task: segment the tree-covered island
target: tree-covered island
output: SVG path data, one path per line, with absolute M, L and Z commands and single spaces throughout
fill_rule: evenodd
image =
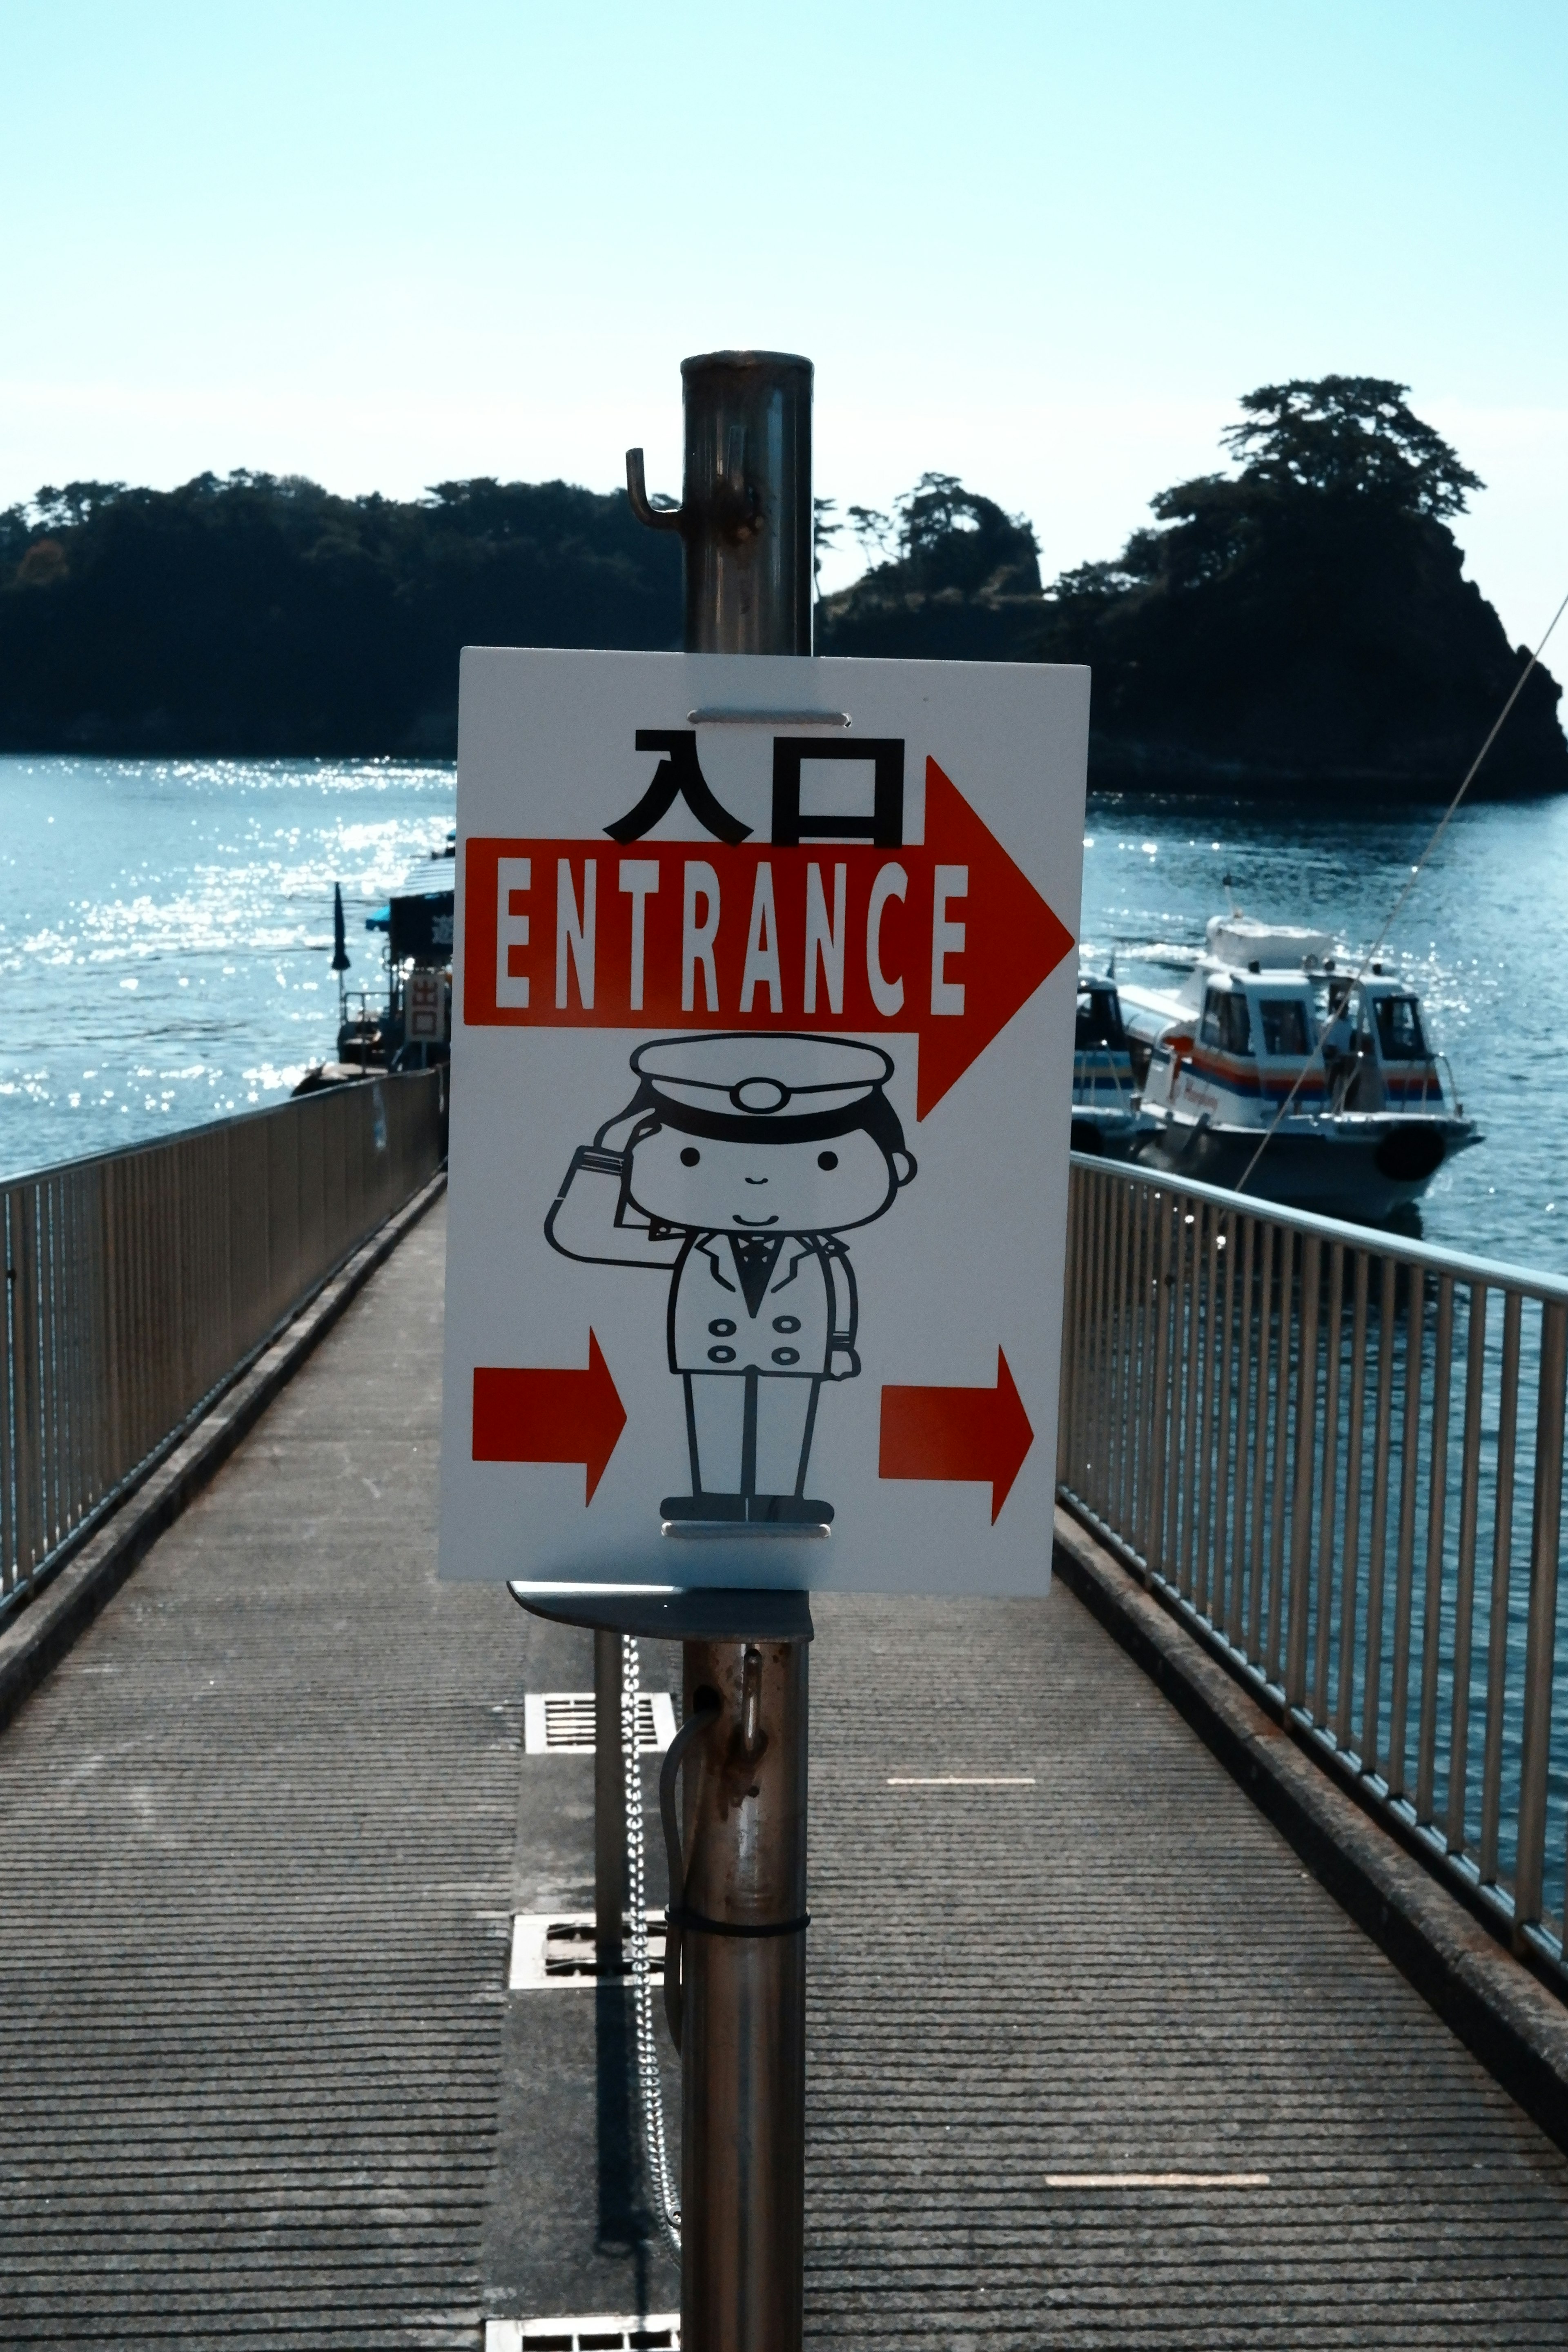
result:
M 857 516 L 863 536 L 880 532 L 893 551 L 823 608 L 823 651 L 1086 662 L 1093 670 L 1089 776 L 1092 786 L 1306 796 L 1447 797 L 1462 779 L 1521 674 L 1528 651 L 1511 647 L 1495 610 L 1462 574 L 1463 555 L 1449 526 L 1480 482 L 1405 403 L 1405 386 L 1378 379 L 1332 376 L 1261 387 L 1241 401 L 1242 419 L 1224 436 L 1237 469 L 1176 485 L 1152 502 L 1156 525 L 1135 532 L 1118 559 L 1072 569 L 1042 591 L 1033 531 L 942 477 L 928 477 L 892 518 Z M 1568 790 L 1568 745 L 1555 715 L 1561 689 L 1542 667 L 1532 675 L 1476 781 L 1478 793 L 1522 794 Z
M 863 576 L 820 605 L 818 650 L 849 655 L 1088 662 L 1094 671 L 1089 776 L 1094 786 L 1308 796 L 1447 797 L 1462 777 L 1519 676 L 1524 657 L 1472 582 L 1450 526 L 1479 483 L 1390 381 L 1334 375 L 1255 390 L 1225 437 L 1233 469 L 1172 487 L 1116 560 L 1081 565 L 1044 587 L 1033 529 L 950 476 L 928 473 L 889 514 L 820 509 L 819 540 L 849 528 L 868 559 Z M 419 501 L 337 498 L 306 481 L 242 474 L 162 491 L 74 483 L 0 515 L 0 749 L 207 754 L 448 754 L 455 746 L 457 654 L 465 642 L 665 648 L 679 641 L 679 555 L 673 539 L 639 529 L 623 495 L 601 496 L 562 484 L 442 483 Z M 1477 793 L 1521 794 L 1568 789 L 1568 746 L 1555 716 L 1560 688 L 1543 668 L 1532 676 L 1477 781 Z

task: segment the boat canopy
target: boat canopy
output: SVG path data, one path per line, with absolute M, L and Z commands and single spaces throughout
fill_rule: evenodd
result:
M 1210 918 L 1205 929 L 1206 952 L 1215 961 L 1246 971 L 1256 964 L 1261 971 L 1301 971 L 1310 964 L 1325 965 L 1335 958 L 1336 945 L 1333 935 L 1307 928 L 1266 924 L 1239 914 Z
M 1127 1040 L 1115 983 L 1107 979 L 1080 974 L 1079 979 L 1075 1049 L 1078 1053 L 1101 1046 L 1125 1054 Z

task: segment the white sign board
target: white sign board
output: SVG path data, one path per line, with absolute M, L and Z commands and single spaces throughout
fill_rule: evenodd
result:
M 462 657 L 441 1570 L 453 1578 L 1000 1593 L 1044 1591 L 1050 1558 L 1089 691 L 1088 672 L 1047 667 L 475 650 Z
M 447 980 L 441 971 L 416 968 L 408 973 L 405 982 L 405 1031 L 407 1041 L 416 1043 L 440 1043 L 446 1040 L 447 1029 Z

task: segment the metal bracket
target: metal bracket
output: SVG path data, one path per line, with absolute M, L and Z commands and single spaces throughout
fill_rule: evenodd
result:
M 658 1640 L 719 1642 L 810 1642 L 815 1635 L 807 1592 L 797 1590 L 566 1585 L 512 1580 L 506 1588 L 522 1609 L 550 1622 Z
M 853 724 L 851 714 L 842 710 L 823 709 L 757 709 L 720 706 L 693 708 L 687 715 L 690 726 L 750 726 L 795 729 L 816 727 L 848 730 Z

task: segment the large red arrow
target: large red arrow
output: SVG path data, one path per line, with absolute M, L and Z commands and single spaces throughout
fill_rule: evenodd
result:
M 934 760 L 927 759 L 924 844 L 881 847 L 858 843 L 745 844 L 469 837 L 464 865 L 463 1017 L 471 1025 L 916 1034 L 920 1039 L 917 1115 L 923 1119 L 1074 945 L 1068 930 Z M 702 931 L 702 953 L 692 953 L 693 925 Z
M 925 855 L 934 866 L 963 866 L 969 876 L 968 901 L 952 904 L 951 914 L 964 919 L 963 947 L 959 953 L 943 959 L 947 973 L 963 983 L 965 1005 L 961 1015 L 942 1017 L 931 1013 L 931 993 L 921 998 L 917 1117 L 922 1118 L 994 1039 L 1075 944 L 1071 934 L 935 761 L 927 759 Z
M 584 1464 L 585 1470 L 585 1504 L 591 1501 L 626 1421 L 626 1413 L 595 1335 L 590 1329 L 587 1370 L 479 1368 L 474 1370 L 472 1458 L 477 1462 Z
M 992 1520 L 994 1524 L 1033 1443 L 1034 1433 L 1003 1352 L 999 1347 L 995 1387 L 883 1386 L 879 1473 L 882 1478 L 989 1483 L 992 1487 Z

